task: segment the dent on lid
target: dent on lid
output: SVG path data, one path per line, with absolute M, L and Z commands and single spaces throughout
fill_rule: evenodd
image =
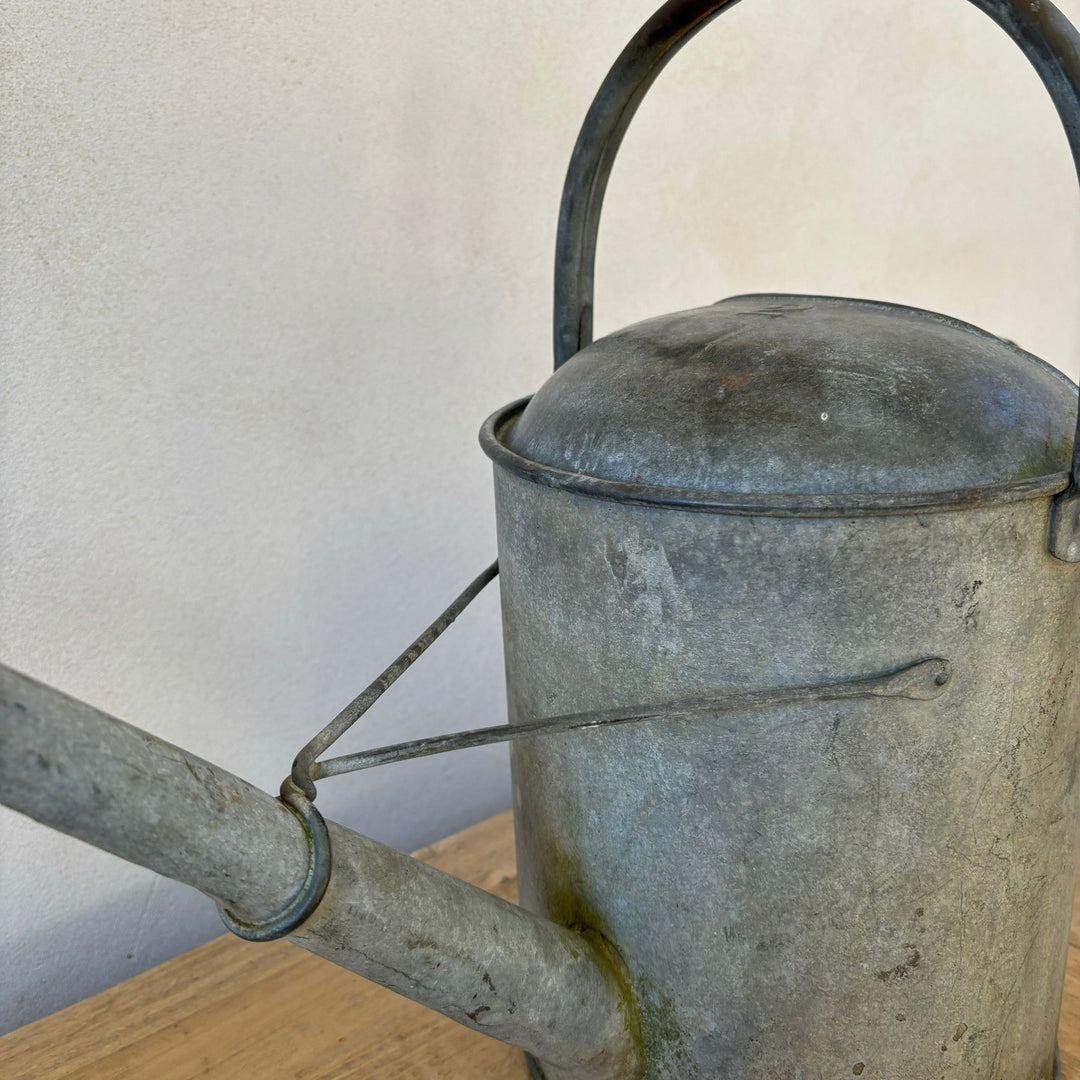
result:
M 1076 388 L 1064 375 L 1015 345 L 948 317 L 901 306 L 848 299 L 756 294 L 649 320 L 594 341 L 552 376 L 499 438 L 510 451 L 535 464 L 586 477 L 701 493 L 830 494 L 918 493 L 991 486 L 1068 472 L 1077 405 Z

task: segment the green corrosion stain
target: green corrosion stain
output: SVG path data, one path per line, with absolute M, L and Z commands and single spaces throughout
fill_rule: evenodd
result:
M 646 1064 L 646 1075 L 654 1075 L 654 1070 L 677 1075 L 692 1080 L 700 1075 L 700 1069 L 689 1060 L 683 1044 L 685 1033 L 678 1019 L 678 1013 L 673 999 L 657 989 L 647 978 L 638 978 L 638 985 L 640 1016 L 640 1042 L 642 1057 Z
M 560 875 L 557 879 L 562 887 L 551 889 L 547 896 L 549 917 L 580 933 L 592 947 L 593 956 L 617 983 L 625 1008 L 625 1018 L 630 1036 L 645 1067 L 645 1076 L 650 1077 L 676 1069 L 676 1075 L 691 1080 L 698 1075 L 697 1069 L 689 1065 L 682 1043 L 684 1036 L 673 1000 L 652 986 L 648 979 L 631 975 L 616 948 L 605 934 L 603 920 L 580 893 L 567 886 L 573 879 Z M 570 862 L 563 853 L 560 861 L 564 870 Z
M 646 1067 L 646 1075 L 652 1075 L 649 1066 L 652 1061 L 642 1017 L 641 1000 L 625 964 L 606 933 L 606 922 L 584 895 L 584 875 L 581 870 L 581 858 L 553 841 L 539 843 L 543 898 L 542 905 L 545 916 L 581 934 L 590 949 L 592 957 L 611 977 L 619 989 L 624 1006 L 624 1015 L 630 1037 Z M 534 840 L 542 841 L 538 835 Z

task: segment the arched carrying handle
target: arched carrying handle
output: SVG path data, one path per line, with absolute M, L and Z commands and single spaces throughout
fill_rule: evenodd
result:
M 592 341 L 595 253 L 600 215 L 607 183 L 620 143 L 643 97 L 671 57 L 704 26 L 739 0 L 670 0 L 657 11 L 627 45 L 607 75 L 591 105 L 572 154 L 561 202 L 555 261 L 554 346 L 556 369 Z M 1080 34 L 1048 0 L 968 0 L 998 23 L 1021 48 L 1047 87 L 1065 129 L 1080 178 Z M 1055 499 L 1049 548 L 1058 558 L 1080 563 L 1080 418 L 1078 414 L 1069 488 Z

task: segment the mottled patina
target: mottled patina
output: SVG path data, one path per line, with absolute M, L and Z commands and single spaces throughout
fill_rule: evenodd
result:
M 852 1075 L 880 1080 L 1050 1080 L 1080 842 L 1080 467 L 1076 386 L 1019 347 L 947 317 L 895 305 L 826 297 L 755 295 L 654 319 L 592 343 L 593 268 L 600 207 L 615 153 L 640 100 L 672 54 L 734 0 L 671 0 L 635 36 L 599 90 L 573 153 L 562 205 L 556 256 L 555 375 L 532 397 L 492 416 L 480 436 L 494 462 L 500 557 L 386 670 L 301 751 L 277 801 L 219 768 L 8 669 L 0 668 L 0 801 L 41 821 L 201 889 L 226 909 L 231 928 L 256 940 L 287 934 L 302 946 L 525 1051 L 545 1080 L 794 1080 Z M 315 781 L 381 763 L 510 738 L 522 909 L 320 818 Z M 510 724 L 327 759 L 320 757 L 500 571 Z M 972 0 L 1021 45 L 1050 92 L 1080 164 L 1080 37 L 1047 0 Z

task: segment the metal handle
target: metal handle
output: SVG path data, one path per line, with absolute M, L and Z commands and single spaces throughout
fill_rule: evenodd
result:
M 556 369 L 592 341 L 595 256 L 600 214 L 610 172 L 625 133 L 642 99 L 671 57 L 704 26 L 739 0 L 670 0 L 651 17 L 620 54 L 592 102 L 573 152 L 563 190 L 556 247 L 554 309 L 554 348 Z M 998 23 L 1021 48 L 1048 89 L 1067 134 L 1077 171 L 1080 177 L 1080 34 L 1048 0 L 968 0 Z M 1067 561 L 1080 562 L 1080 418 L 1078 414 L 1069 488 L 1055 499 L 1049 547 L 1054 555 Z

